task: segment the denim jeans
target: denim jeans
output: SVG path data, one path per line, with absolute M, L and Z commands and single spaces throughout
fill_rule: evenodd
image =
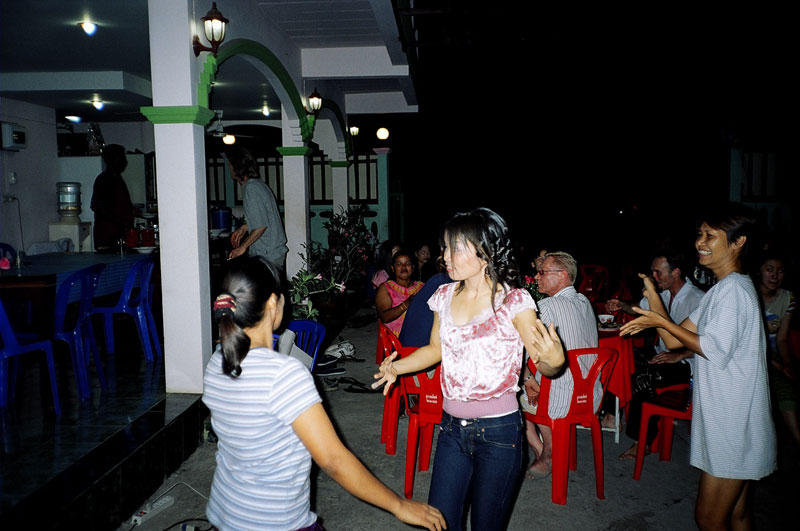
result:
M 478 531 L 506 529 L 507 521 L 519 487 L 523 471 L 523 444 L 524 424 L 520 411 L 500 417 L 469 419 L 461 419 L 443 413 L 434 461 L 433 473 L 428 502 L 442 512 L 450 530 L 464 530 L 468 502 L 471 506 L 471 529 Z

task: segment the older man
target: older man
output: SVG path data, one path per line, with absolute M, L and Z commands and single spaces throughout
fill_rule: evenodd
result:
M 550 296 L 538 302 L 541 321 L 547 325 L 554 323 L 559 336 L 566 349 L 598 347 L 597 324 L 591 304 L 585 296 L 577 292 L 573 286 L 577 273 L 577 264 L 572 256 L 563 252 L 546 253 L 535 277 L 540 291 Z M 549 427 L 527 421 L 526 436 L 537 457 L 525 476 L 531 478 L 543 478 L 550 474 L 552 462 L 552 433 Z M 551 381 L 548 413 L 551 418 L 564 418 L 568 412 L 574 387 L 572 373 L 567 369 Z M 540 374 L 532 378 L 526 366 L 525 373 L 525 393 L 520 397 L 523 410 L 532 411 L 538 399 Z M 583 375 L 587 374 L 596 356 L 582 356 L 578 361 Z M 598 380 L 594 392 L 594 406 L 599 408 L 602 398 L 602 388 Z M 541 437 L 540 441 L 537 426 Z
M 683 274 L 686 269 L 684 256 L 680 253 L 669 251 L 655 257 L 651 265 L 651 275 L 658 289 L 665 308 L 674 322 L 680 323 L 698 306 L 704 292 L 692 284 L 690 280 Z M 669 351 L 660 337 L 655 345 L 655 353 L 650 349 L 644 352 L 637 349 L 637 355 L 647 362 L 637 364 L 637 376 L 644 375 L 657 388 L 688 382 L 691 375 L 694 353 L 685 348 Z M 629 437 L 637 441 L 621 455 L 619 459 L 635 459 L 638 446 L 639 425 L 642 401 L 650 397 L 651 388 L 637 389 L 630 403 L 626 432 Z M 607 312 L 615 312 L 621 310 L 637 316 L 630 304 L 616 299 L 610 299 L 606 305 Z M 657 432 L 657 418 L 652 418 L 649 426 L 646 444 L 648 450 Z M 648 299 L 644 298 L 639 303 L 640 308 L 649 309 Z M 613 424 L 613 419 L 606 418 L 604 424 Z

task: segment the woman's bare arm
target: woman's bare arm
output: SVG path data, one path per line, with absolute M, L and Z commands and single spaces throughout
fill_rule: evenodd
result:
M 538 319 L 534 310 L 526 310 L 514 316 L 513 323 L 523 341 L 528 353 L 539 372 L 548 377 L 553 376 L 559 372 L 565 362 L 564 350 L 552 323 L 549 329 Z
M 306 409 L 292 424 L 292 428 L 318 465 L 332 478 L 350 493 L 362 500 L 388 511 L 403 522 L 424 527 L 430 530 L 440 530 L 445 528 L 445 521 L 439 510 L 424 503 L 401 498 L 369 472 L 353 453 L 344 446 L 335 431 L 322 405 L 318 403 Z
M 634 307 L 635 311 L 642 316 L 623 325 L 620 330 L 620 335 L 632 335 L 648 328 L 656 327 L 667 348 L 671 350 L 684 347 L 701 356 L 705 357 L 701 347 L 696 325 L 687 318 L 679 325 L 653 311 L 643 309 L 638 307 Z
M 407 309 L 413 296 L 411 296 L 396 306 L 393 307 L 391 297 L 385 284 L 381 284 L 377 289 L 375 302 L 377 311 L 381 322 L 386 323 L 392 322 L 402 316 Z

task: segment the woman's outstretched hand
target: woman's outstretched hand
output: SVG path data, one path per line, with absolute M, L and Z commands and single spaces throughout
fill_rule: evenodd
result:
M 398 373 L 393 364 L 393 360 L 397 357 L 398 353 L 394 351 L 391 355 L 385 358 L 379 367 L 378 373 L 374 374 L 374 378 L 378 380 L 371 385 L 372 389 L 376 389 L 385 383 L 386 384 L 383 391 L 384 396 L 388 395 L 389 390 L 391 386 L 397 379 Z
M 418 501 L 402 499 L 399 509 L 393 515 L 398 519 L 409 524 L 423 527 L 431 531 L 440 531 L 447 528 L 445 520 L 440 511 L 434 507 Z
M 643 281 L 644 286 L 643 290 L 643 294 L 646 298 L 652 295 L 658 296 L 658 291 L 651 277 L 643 273 L 638 273 L 638 275 Z
M 635 334 L 643 330 L 659 326 L 663 318 L 655 312 L 643 309 L 634 305 L 633 310 L 642 316 L 623 325 L 620 329 L 620 335 L 630 335 Z
M 535 325 L 530 328 L 533 334 L 532 341 L 533 350 L 529 354 L 537 368 L 545 376 L 551 376 L 558 372 L 565 362 L 564 349 L 552 323 L 547 328 L 542 321 L 537 319 Z M 545 369 L 538 364 L 542 363 L 550 368 L 550 370 Z

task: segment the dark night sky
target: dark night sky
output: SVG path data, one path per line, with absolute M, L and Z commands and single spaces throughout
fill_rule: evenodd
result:
M 538 12 L 530 5 L 514 18 L 500 8 L 466 9 L 460 14 L 420 27 L 420 39 L 438 43 L 420 48 L 420 61 L 413 70 L 420 104 L 419 115 L 381 117 L 391 130 L 391 173 L 405 192 L 407 239 L 434 238 L 443 221 L 455 212 L 486 205 L 506 217 L 517 240 L 529 247 L 558 247 L 599 258 L 615 253 L 645 252 L 657 238 L 669 234 L 693 239 L 694 213 L 710 201 L 727 197 L 728 154 L 731 143 L 784 151 L 798 144 L 798 84 L 791 72 L 796 64 L 797 36 L 785 14 L 745 12 L 700 19 L 697 13 L 604 15 L 580 20 Z

